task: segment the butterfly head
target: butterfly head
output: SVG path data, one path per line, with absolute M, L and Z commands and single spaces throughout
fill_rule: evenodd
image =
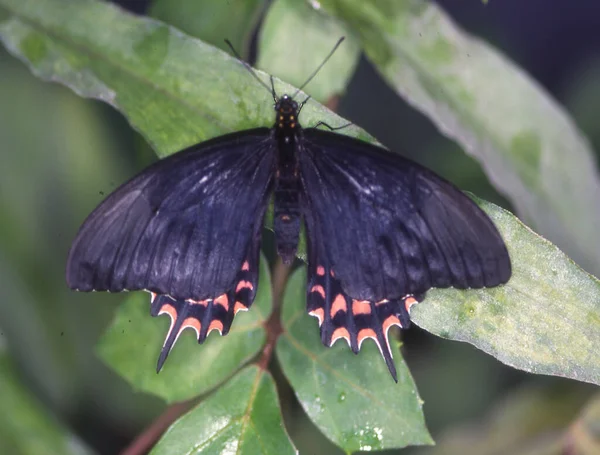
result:
M 278 99 L 275 105 L 276 117 L 276 124 L 280 129 L 287 127 L 292 129 L 296 128 L 299 106 L 295 100 L 288 95 L 284 95 Z

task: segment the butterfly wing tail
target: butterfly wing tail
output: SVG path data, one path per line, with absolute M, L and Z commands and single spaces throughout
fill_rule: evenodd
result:
M 393 300 L 384 299 L 378 302 L 363 300 L 353 299 L 344 292 L 340 283 L 335 277 L 333 269 L 318 265 L 310 275 L 308 284 L 307 309 L 309 314 L 318 319 L 321 332 L 321 338 L 324 345 L 330 347 L 339 339 L 345 339 L 354 353 L 358 353 L 367 338 L 371 338 L 376 344 L 393 378 L 397 383 L 397 374 L 393 359 L 392 349 L 389 340 L 389 329 L 393 326 L 408 328 L 410 324 L 409 310 L 411 306 L 421 300 L 424 296 L 406 296 L 402 298 Z

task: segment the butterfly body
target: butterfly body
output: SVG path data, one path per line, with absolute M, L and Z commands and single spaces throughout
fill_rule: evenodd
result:
M 274 228 L 278 253 L 286 263 L 295 257 L 302 220 L 306 228 L 308 269 L 307 312 L 318 319 L 323 343 L 328 347 L 342 337 L 356 353 L 367 338 L 374 339 L 395 380 L 396 374 L 387 332 L 394 325 L 406 328 L 410 323 L 409 310 L 432 287 L 474 288 L 495 286 L 507 282 L 511 273 L 510 260 L 502 238 L 491 221 L 477 205 L 449 182 L 415 163 L 375 145 L 319 128 L 301 128 L 298 118 L 302 107 L 286 94 L 275 101 L 275 126 L 238 132 L 203 142 L 155 163 L 112 193 L 84 222 L 72 246 L 67 265 L 67 284 L 77 290 L 146 290 L 151 292 L 151 315 L 169 314 L 172 322 L 157 364 L 159 370 L 183 329 L 193 329 L 201 343 L 212 330 L 227 334 L 236 313 L 250 308 L 258 287 L 258 263 L 263 220 L 270 197 L 274 193 Z

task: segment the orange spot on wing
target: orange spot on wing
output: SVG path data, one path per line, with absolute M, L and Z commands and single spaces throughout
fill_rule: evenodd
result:
M 384 337 L 386 342 L 387 347 L 387 351 L 392 355 L 392 350 L 389 341 L 388 331 L 391 326 L 396 325 L 402 328 L 402 325 L 398 318 L 394 314 L 386 318 L 382 325 Z M 381 346 L 380 349 L 381 351 Z M 382 354 L 383 356 L 383 351 Z
M 229 300 L 227 296 L 227 294 L 223 294 L 221 295 L 215 299 L 214 303 L 220 305 L 227 311 L 229 310 Z
M 325 299 L 325 293 L 324 288 L 320 285 L 316 285 L 312 287 L 311 292 L 316 292 L 320 294 L 323 299 Z
M 168 304 L 163 304 L 158 314 L 160 315 L 165 313 L 169 315 L 171 317 L 172 321 L 175 321 L 177 317 L 177 312 L 175 308 L 172 305 Z
M 241 269 L 243 271 L 248 271 L 250 270 L 250 266 L 248 261 L 244 261 L 244 262 Z
M 335 298 L 331 308 L 330 311 L 330 316 L 332 319 L 339 310 L 346 312 L 347 310 L 347 306 L 346 301 L 342 294 L 338 294 Z
M 237 293 L 241 291 L 243 289 L 247 289 L 252 290 L 254 289 L 253 284 L 249 281 L 242 280 L 244 281 L 240 281 L 237 286 L 235 292 Z
M 332 268 L 330 271 L 330 273 L 331 277 L 335 277 L 335 274 Z
M 366 338 L 371 338 L 377 342 L 377 338 L 376 334 L 374 330 L 370 328 L 366 328 L 359 331 L 357 338 L 358 345 L 360 350 L 360 348 L 362 343 Z
M 319 325 L 320 327 L 322 323 L 324 318 L 324 311 L 322 308 L 318 308 L 308 313 L 309 315 L 317 318 L 319 323 Z
M 392 315 L 385 319 L 383 323 L 383 331 L 385 336 L 387 337 L 387 333 L 390 327 L 394 325 L 398 325 L 396 326 L 402 327 L 401 323 L 399 320 L 395 315 Z
M 404 301 L 405 307 L 408 313 L 409 311 L 410 313 L 410 308 L 414 305 L 418 303 L 419 303 L 415 298 L 411 296 L 412 297 L 407 297 Z
M 159 311 L 158 315 L 164 314 L 168 314 L 170 317 L 170 326 L 165 339 L 165 344 L 167 343 L 166 342 L 169 338 L 174 326 L 175 322 L 177 318 L 177 312 L 175 308 L 171 305 L 169 304 L 163 304 Z
M 367 314 L 365 315 L 371 314 L 371 306 L 369 301 L 365 300 L 353 300 L 352 303 L 352 314 L 355 316 L 363 314 Z
M 221 334 L 222 334 L 223 329 L 223 325 L 221 321 L 217 320 L 213 320 L 210 324 L 207 332 L 207 336 L 211 331 L 216 330 Z
M 347 342 L 350 346 L 350 335 L 347 329 L 343 327 L 339 327 L 333 332 L 331 340 L 330 347 L 340 338 L 345 338 Z
M 240 311 L 247 311 L 248 309 L 242 302 L 238 301 L 235 302 L 234 311 L 234 315 L 238 313 Z
M 190 317 L 184 320 L 181 327 L 180 332 L 189 327 L 195 330 L 197 335 L 198 336 L 199 336 L 201 327 L 201 323 L 196 318 Z
M 156 299 L 157 295 L 156 293 L 152 292 L 150 292 L 151 298 L 151 302 L 152 304 L 155 299 Z
M 318 266 L 316 270 L 316 274 L 319 276 L 324 276 L 325 274 L 325 270 L 323 266 Z

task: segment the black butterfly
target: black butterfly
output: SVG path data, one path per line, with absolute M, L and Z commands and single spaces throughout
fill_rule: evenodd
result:
M 422 300 L 431 287 L 479 288 L 495 286 L 507 282 L 511 274 L 510 260 L 501 236 L 485 213 L 456 187 L 422 166 L 372 144 L 315 127 L 303 129 L 297 120 L 303 105 L 286 94 L 278 98 L 272 88 L 276 113 L 274 126 L 241 131 L 200 143 L 155 163 L 108 196 L 84 222 L 72 246 L 68 260 L 66 276 L 69 287 L 82 291 L 148 290 L 151 294 L 151 316 L 167 313 L 172 322 L 157 364 L 159 370 L 182 330 L 193 327 L 201 344 L 212 330 L 227 335 L 236 312 L 249 309 L 256 295 L 260 244 L 264 214 L 274 192 L 274 228 L 278 253 L 287 264 L 295 257 L 302 219 L 306 227 L 308 260 L 307 311 L 319 321 L 322 341 L 327 347 L 343 337 L 356 354 L 367 337 L 375 340 L 395 381 L 396 373 L 387 332 L 392 325 L 408 328 L 410 306 Z

